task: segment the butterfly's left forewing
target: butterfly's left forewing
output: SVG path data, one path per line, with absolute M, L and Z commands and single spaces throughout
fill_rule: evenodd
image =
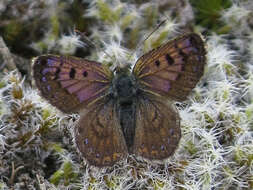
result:
M 77 111 L 90 105 L 94 103 L 100 99 L 104 96 L 106 96 L 111 83 L 112 73 L 108 68 L 97 62 L 87 60 L 69 56 L 44 55 L 38 57 L 33 60 L 33 73 L 35 81 L 37 87 L 40 91 L 42 96 L 52 104 L 63 112 L 67 113 L 71 113 Z
M 174 100 L 178 100 L 183 101 L 195 86 L 203 74 L 204 70 L 204 66 L 206 62 L 204 42 L 198 34 L 192 33 L 177 38 L 143 55 L 137 62 L 133 70 L 133 73 L 138 81 L 139 89 L 147 93 L 155 95 L 168 97 Z

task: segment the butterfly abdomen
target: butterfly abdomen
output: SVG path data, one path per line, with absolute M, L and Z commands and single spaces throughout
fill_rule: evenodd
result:
M 120 124 L 125 140 L 126 144 L 128 148 L 129 153 L 132 153 L 132 149 L 134 141 L 135 132 L 136 118 L 135 120 L 136 104 L 133 102 L 132 102 L 128 104 L 118 105 L 118 112 L 117 110 L 119 121 L 120 119 Z

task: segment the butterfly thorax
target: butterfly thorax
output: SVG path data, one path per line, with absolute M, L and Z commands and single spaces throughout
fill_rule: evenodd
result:
M 132 148 L 134 139 L 135 131 L 135 113 L 136 107 L 137 89 L 135 79 L 132 75 L 126 72 L 117 72 L 115 76 L 113 82 L 113 99 L 114 99 L 118 115 L 118 116 L 123 133 L 129 152 L 132 152 Z
M 120 104 L 124 104 L 131 103 L 133 99 L 136 95 L 136 91 L 137 91 L 134 77 L 125 73 L 119 73 L 118 75 L 117 73 L 113 81 L 113 96 L 117 101 Z

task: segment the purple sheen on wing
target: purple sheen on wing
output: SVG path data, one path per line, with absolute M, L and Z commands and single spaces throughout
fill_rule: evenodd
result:
M 64 81 L 60 81 L 61 86 L 64 88 L 65 88 L 78 82 L 77 80 L 66 80 Z
M 198 67 L 197 66 L 193 66 L 193 71 L 196 72 L 198 71 Z
M 165 56 L 159 58 L 159 63 L 160 63 L 159 67 L 153 67 L 153 69 L 155 69 L 159 70 L 167 67 L 168 65 L 167 61 L 165 57 Z
M 49 58 L 47 61 L 47 65 L 50 67 L 57 66 L 59 66 L 59 62 L 55 60 Z
M 72 94 L 78 91 L 83 88 L 84 89 L 86 89 L 87 86 L 91 84 L 89 83 L 82 82 L 78 82 L 74 84 L 68 87 L 67 86 L 67 91 Z
M 144 77 L 143 80 L 149 84 L 150 86 L 151 84 L 151 88 L 154 89 L 161 91 L 167 92 L 169 91 L 171 87 L 170 85 L 170 81 L 165 79 L 160 78 L 157 76 L 153 75 L 153 76 Z
M 204 57 L 197 55 L 191 57 L 196 60 L 198 62 L 202 61 L 200 60 L 203 59 L 203 58 Z
M 90 78 L 96 80 L 106 80 L 108 79 L 104 76 L 100 74 L 99 74 L 96 72 L 84 70 L 82 70 L 80 74 L 82 75 L 82 78 L 85 78 L 83 76 L 83 72 L 86 71 L 87 75 L 86 79 L 87 78 Z
M 182 71 L 183 67 L 183 65 L 179 64 L 178 65 L 176 64 L 174 65 L 169 66 L 166 70 L 169 71 L 173 71 L 178 72 Z
M 99 83 L 95 83 L 91 85 L 90 85 L 83 89 L 78 92 L 77 95 L 80 102 L 86 101 L 87 100 L 97 95 L 95 94 L 98 93 L 102 88 L 106 86 L 105 84 Z
M 61 71 L 61 74 L 69 74 L 70 70 L 70 68 L 60 67 Z
M 155 75 L 165 79 L 166 80 L 175 81 L 177 78 L 179 74 L 174 72 L 166 71 L 168 70 L 164 70 L 162 71 L 158 72 L 160 73 L 155 74 Z
M 177 65 L 180 64 L 184 64 L 186 62 L 182 59 L 184 59 L 181 55 L 180 57 L 176 57 L 174 61 L 176 62 L 173 64 Z
M 42 71 L 42 75 L 46 75 L 48 73 L 52 73 L 56 72 L 56 68 L 44 68 Z
M 184 48 L 182 51 L 186 54 L 188 54 L 192 52 L 197 53 L 198 53 L 198 50 L 196 48 L 192 47 L 186 47 L 188 48 Z
M 70 79 L 69 74 L 69 73 L 64 74 L 60 73 L 59 76 L 58 80 L 60 81 L 69 80 Z
M 88 142 L 88 138 L 85 138 L 84 143 L 86 145 L 87 145 L 89 141 Z
M 77 70 L 76 73 L 75 79 L 85 81 L 103 80 L 107 80 L 107 79 L 100 75 L 95 72 L 88 70 Z M 83 72 L 86 71 L 87 74 L 85 78 L 83 75 Z
M 183 48 L 191 46 L 191 43 L 189 39 L 187 38 L 185 39 L 183 39 L 185 40 L 177 44 L 178 48 Z
M 73 68 L 72 64 L 69 63 L 63 60 L 63 63 L 61 67 L 68 69 L 70 69 L 72 66 Z
M 43 76 L 41 80 L 43 82 L 47 82 L 47 80 L 45 76 Z
M 47 85 L 47 90 L 50 91 L 51 91 L 51 86 L 49 85 Z
M 147 65 L 146 67 L 144 67 L 141 71 L 140 75 L 144 74 L 150 71 L 150 69 Z

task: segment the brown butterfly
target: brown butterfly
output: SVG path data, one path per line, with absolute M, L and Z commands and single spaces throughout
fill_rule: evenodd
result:
M 33 73 L 35 82 L 43 97 L 48 100 L 51 104 L 63 112 L 68 113 L 79 112 L 81 117 L 75 129 L 75 138 L 76 144 L 82 155 L 90 164 L 98 167 L 111 166 L 129 154 L 134 154 L 152 160 L 162 160 L 167 158 L 173 154 L 177 147 L 181 137 L 180 120 L 178 113 L 174 110 L 168 99 L 183 101 L 195 86 L 203 74 L 204 66 L 206 62 L 204 42 L 198 34 L 191 33 L 179 37 L 145 54 L 138 59 L 132 71 L 127 67 L 118 69 L 114 73 L 106 66 L 100 63 L 74 57 L 50 55 L 43 55 L 34 59 L 33 64 Z

